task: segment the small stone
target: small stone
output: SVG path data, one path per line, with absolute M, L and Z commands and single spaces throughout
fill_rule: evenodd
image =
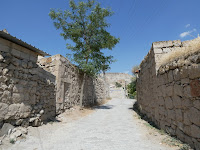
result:
M 0 60 L 1 62 L 5 59 L 4 58 L 0 53 Z
M 23 119 L 20 119 L 16 121 L 16 125 L 21 125 L 23 121 Z
M 41 120 L 37 118 L 38 119 L 35 119 L 32 125 L 33 127 L 37 127 L 41 125 Z
M 16 137 L 16 138 L 21 136 L 22 134 L 23 133 L 19 130 L 15 131 L 17 132 L 12 133 L 12 136 Z
M 8 135 L 10 135 L 12 133 L 12 129 L 9 129 L 8 131 Z
M 32 122 L 36 120 L 38 118 L 31 118 L 30 117 L 29 122 Z
M 44 114 L 44 110 L 41 110 L 40 113 L 41 115 Z

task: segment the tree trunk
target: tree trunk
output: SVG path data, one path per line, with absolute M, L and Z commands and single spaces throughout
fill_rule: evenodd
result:
M 84 87 L 85 83 L 86 73 L 84 73 L 81 85 L 81 89 L 80 100 L 80 107 L 83 107 L 83 97 Z

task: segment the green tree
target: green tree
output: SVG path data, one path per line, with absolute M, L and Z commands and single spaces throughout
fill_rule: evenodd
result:
M 119 38 L 116 38 L 109 33 L 106 29 L 111 26 L 106 20 L 106 18 L 112 16 L 113 12 L 107 8 L 101 8 L 100 4 L 94 0 L 80 1 L 76 4 L 74 0 L 70 0 L 69 5 L 71 9 L 63 11 L 59 10 L 51 9 L 49 15 L 54 22 L 56 29 L 60 29 L 62 31 L 61 36 L 66 40 L 71 40 L 74 44 L 67 43 L 67 49 L 71 50 L 71 57 L 73 61 L 77 64 L 79 68 L 84 73 L 81 87 L 80 104 L 82 107 L 83 92 L 86 76 L 87 75 L 96 75 L 102 71 L 104 72 L 109 69 L 109 65 L 113 62 L 113 56 L 106 56 L 102 51 L 106 49 L 112 50 L 117 43 L 119 42 Z
M 132 82 L 127 85 L 128 97 L 132 99 L 135 98 L 136 98 L 136 79 L 134 79 L 131 81 Z

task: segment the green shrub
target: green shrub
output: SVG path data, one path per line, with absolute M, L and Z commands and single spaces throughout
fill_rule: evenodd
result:
M 115 85 L 117 88 L 122 87 L 122 85 L 120 83 L 116 82 Z
M 127 86 L 128 97 L 131 99 L 136 99 L 137 92 L 136 91 L 136 80 L 131 80 L 133 81 L 129 84 Z

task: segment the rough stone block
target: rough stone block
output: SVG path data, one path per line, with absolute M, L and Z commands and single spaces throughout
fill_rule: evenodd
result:
M 178 47 L 182 46 L 182 44 L 181 40 L 174 40 L 173 42 L 172 40 L 173 46 Z
M 0 51 L 7 52 L 9 52 L 9 47 L 1 43 L 0 44 Z
M 15 103 L 19 103 L 24 101 L 24 97 L 23 93 L 13 93 L 12 98 L 13 102 Z
M 183 96 L 183 87 L 181 85 L 175 84 L 174 87 L 174 94 L 179 96 Z
M 183 132 L 178 128 L 176 130 L 176 135 L 179 139 L 183 141 L 185 136 Z
M 181 78 L 180 74 L 180 70 L 179 69 L 176 69 L 174 70 L 173 71 L 174 80 L 176 81 L 179 81 Z
M 162 54 L 163 52 L 161 48 L 155 48 L 153 49 L 154 53 L 155 54 Z
M 190 83 L 190 82 L 189 78 L 183 78 L 185 79 L 181 79 L 181 83 L 182 85 L 186 85 Z
M 188 84 L 187 86 L 183 88 L 183 95 L 187 98 L 191 98 L 192 97 L 191 92 L 191 88 Z
M 162 97 L 158 97 L 158 102 L 160 106 L 163 106 L 165 103 L 164 98 Z
M 20 104 L 11 104 L 10 106 L 9 104 L 9 109 L 7 114 L 5 116 L 6 121 L 8 119 L 19 119 L 18 112 L 20 106 L 18 105 Z
M 181 109 L 177 109 L 175 110 L 176 116 L 176 120 L 182 122 L 183 120 L 183 115 Z
M 200 140 L 199 139 L 197 140 L 198 139 L 193 139 L 195 149 L 198 150 L 200 149 Z
M 195 125 L 200 126 L 200 110 L 197 109 L 193 107 L 191 108 L 190 109 L 188 115 L 190 117 L 190 121 L 195 124 Z
M 15 86 L 14 84 L 13 91 L 15 93 L 17 93 L 24 92 L 24 88 L 23 85 L 17 84 Z
M 200 110 L 200 100 L 196 100 L 193 102 L 193 106 L 199 110 Z
M 172 41 L 161 41 L 159 42 L 154 42 L 153 44 L 153 48 L 159 48 L 168 47 L 172 47 L 173 45 Z
M 8 113 L 8 105 L 4 103 L 0 103 L 0 121 L 2 121 L 7 113 Z
M 179 96 L 176 95 L 172 97 L 174 107 L 177 108 L 182 108 L 182 101 L 183 99 Z
M 168 98 L 165 98 L 165 107 L 168 109 L 172 109 L 173 107 L 173 103 L 171 98 L 170 97 L 166 97 Z
M 189 71 L 188 67 L 184 67 L 180 69 L 180 78 L 182 79 L 190 77 L 189 76 Z
M 22 59 L 30 60 L 30 54 L 22 52 L 21 51 L 20 56 Z
M 26 105 L 23 103 L 19 105 L 19 110 L 20 118 L 26 118 L 30 116 L 32 108 L 30 107 L 32 106 Z
M 195 138 L 200 138 L 200 127 L 197 126 L 193 124 L 192 126 L 191 124 L 191 136 Z
M 171 84 L 171 86 L 167 86 L 164 92 L 166 92 L 167 97 L 168 96 L 172 96 L 174 93 L 174 88 Z
M 189 71 L 189 78 L 192 79 L 199 78 L 200 76 L 200 65 L 195 65 L 188 67 Z
M 191 136 L 189 136 L 185 135 L 184 137 L 184 141 L 190 145 L 191 146 L 193 146 L 194 145 L 192 140 Z
M 168 80 L 169 82 L 173 82 L 174 78 L 173 80 L 173 71 L 171 69 L 168 74 Z
M 4 135 L 8 135 L 8 132 L 11 128 L 11 130 L 14 129 L 14 126 L 8 123 L 4 123 L 3 126 L 0 131 L 0 137 Z
M 171 49 L 169 48 L 163 48 L 163 52 L 166 53 L 172 52 L 171 51 Z
M 199 97 L 200 95 L 200 80 L 196 79 L 197 80 L 193 80 L 190 82 L 191 94 L 193 97 Z
M 185 125 L 183 130 L 185 134 L 190 135 L 191 135 L 191 128 L 192 127 L 188 126 Z
M 12 48 L 11 53 L 12 55 L 18 58 L 20 58 L 20 54 L 21 52 L 19 50 L 13 49 Z
M 168 108 L 167 112 L 168 114 L 168 118 L 172 119 L 173 120 L 177 119 L 176 118 L 176 114 L 174 110 L 169 110 Z
M 37 56 L 34 56 L 30 55 L 30 60 L 35 63 L 37 62 Z
M 192 107 L 193 105 L 193 101 L 192 100 L 188 98 L 184 98 L 182 101 L 182 108 L 186 110 Z

